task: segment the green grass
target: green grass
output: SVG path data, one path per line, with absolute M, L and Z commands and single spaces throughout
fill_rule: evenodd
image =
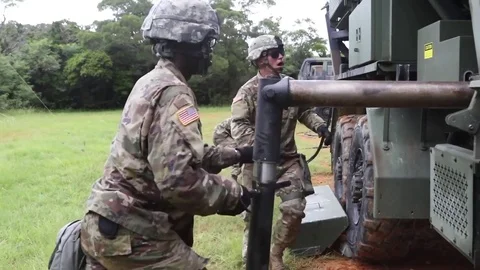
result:
M 110 143 L 115 134 L 121 110 L 101 112 L 47 112 L 17 111 L 0 114 L 0 170 L 2 174 L 0 182 L 0 269 L 45 269 L 52 251 L 57 232 L 66 222 L 83 217 L 84 205 L 92 184 L 102 173 L 103 166 L 109 150 Z M 240 217 L 210 216 L 196 218 L 194 250 L 201 255 L 212 259 L 208 269 L 240 269 L 242 242 L 243 223 Z M 204 140 L 208 143 L 212 142 L 212 133 L 215 125 L 230 115 L 229 107 L 207 107 L 200 110 L 203 127 Z M 329 150 L 323 149 L 318 157 L 310 164 L 312 172 L 325 174 L 329 173 Z M 317 138 L 301 138 L 297 136 L 298 149 L 309 157 L 313 154 L 319 141 Z M 303 125 L 298 124 L 297 133 L 308 131 Z M 290 255 L 286 261 L 293 266 L 297 263 Z M 222 174 L 229 175 L 230 169 L 225 169 Z

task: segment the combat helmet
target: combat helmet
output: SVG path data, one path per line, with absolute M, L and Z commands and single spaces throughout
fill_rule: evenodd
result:
M 261 35 L 252 40 L 249 45 L 248 50 L 248 54 L 247 59 L 251 62 L 255 61 L 256 60 L 261 56 L 267 55 L 266 54 L 266 50 L 277 48 L 283 51 L 284 46 L 282 41 L 278 36 L 272 35 Z
M 149 41 L 152 45 L 152 51 L 156 56 L 171 59 L 175 53 L 180 53 L 194 57 L 198 59 L 197 74 L 206 74 L 211 62 L 213 49 L 220 34 L 220 23 L 216 12 L 206 0 L 158 0 L 151 8 L 141 27 L 142 35 L 144 39 Z M 177 43 L 187 44 L 189 46 L 177 46 Z
M 196 44 L 204 41 L 206 37 L 216 40 L 220 34 L 220 27 L 218 15 L 206 0 L 160 0 L 152 6 L 141 27 L 143 38 L 154 41 L 161 40 L 169 40 L 179 42 L 191 43 Z

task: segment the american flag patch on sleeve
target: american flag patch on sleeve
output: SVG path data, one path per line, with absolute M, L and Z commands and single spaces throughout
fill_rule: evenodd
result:
M 182 125 L 186 126 L 193 122 L 194 122 L 199 119 L 199 115 L 197 110 L 196 109 L 193 105 L 190 105 L 181 109 L 176 113 L 179 120 L 182 124 Z

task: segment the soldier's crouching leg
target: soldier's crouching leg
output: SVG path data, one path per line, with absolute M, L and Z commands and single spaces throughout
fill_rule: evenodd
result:
M 81 229 L 81 245 L 87 257 L 87 265 L 86 269 L 119 269 L 117 270 L 127 269 L 197 269 L 195 270 L 205 269 L 209 260 L 198 255 L 179 238 L 174 240 L 159 240 L 145 237 L 119 226 L 116 236 L 112 240 L 101 234 L 99 228 L 99 215 L 91 212 L 84 217 Z

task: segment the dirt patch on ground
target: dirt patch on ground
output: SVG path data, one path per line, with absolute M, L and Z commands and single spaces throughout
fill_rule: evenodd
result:
M 444 251 L 442 255 L 422 250 L 412 251 L 411 255 L 401 262 L 397 262 L 382 264 L 372 264 L 347 258 L 335 252 L 322 256 L 310 258 L 297 258 L 295 265 L 297 269 L 314 270 L 312 269 L 331 270 L 417 270 L 461 270 L 474 269 L 471 263 L 462 255 L 452 247 L 451 250 Z M 312 182 L 314 186 L 319 185 L 328 185 L 334 191 L 333 174 L 316 174 L 312 176 Z
M 330 257 L 328 258 L 319 258 L 308 262 L 302 263 L 299 269 L 311 270 L 315 269 L 328 270 L 391 270 L 449 270 L 465 270 L 474 269 L 466 261 L 462 262 L 437 262 L 433 263 L 429 261 L 407 261 L 403 263 L 379 265 L 370 264 L 353 260 L 343 257 Z
M 313 259 L 304 260 L 296 265 L 301 266 L 297 269 L 314 270 L 312 269 L 331 270 L 409 270 L 468 270 L 473 269 L 472 265 L 464 258 L 456 254 L 452 254 L 452 257 L 440 257 L 432 255 L 427 256 L 416 253 L 418 254 L 413 254 L 408 258 L 402 262 L 383 264 L 371 264 L 364 262 L 354 260 L 338 255 L 330 255 Z
M 351 259 L 337 255 L 329 255 L 313 259 L 305 260 L 298 264 L 300 269 L 311 270 L 315 269 L 328 270 L 458 270 L 468 270 L 473 269 L 472 265 L 462 256 L 458 254 L 452 254 L 452 256 L 447 256 L 441 257 L 433 255 L 424 255 L 416 253 L 411 255 L 405 260 L 401 262 L 382 264 L 371 264 Z
M 333 175 L 331 174 L 317 174 L 312 176 L 312 183 L 314 186 L 321 185 L 329 185 L 333 192 L 334 189 L 333 180 Z

